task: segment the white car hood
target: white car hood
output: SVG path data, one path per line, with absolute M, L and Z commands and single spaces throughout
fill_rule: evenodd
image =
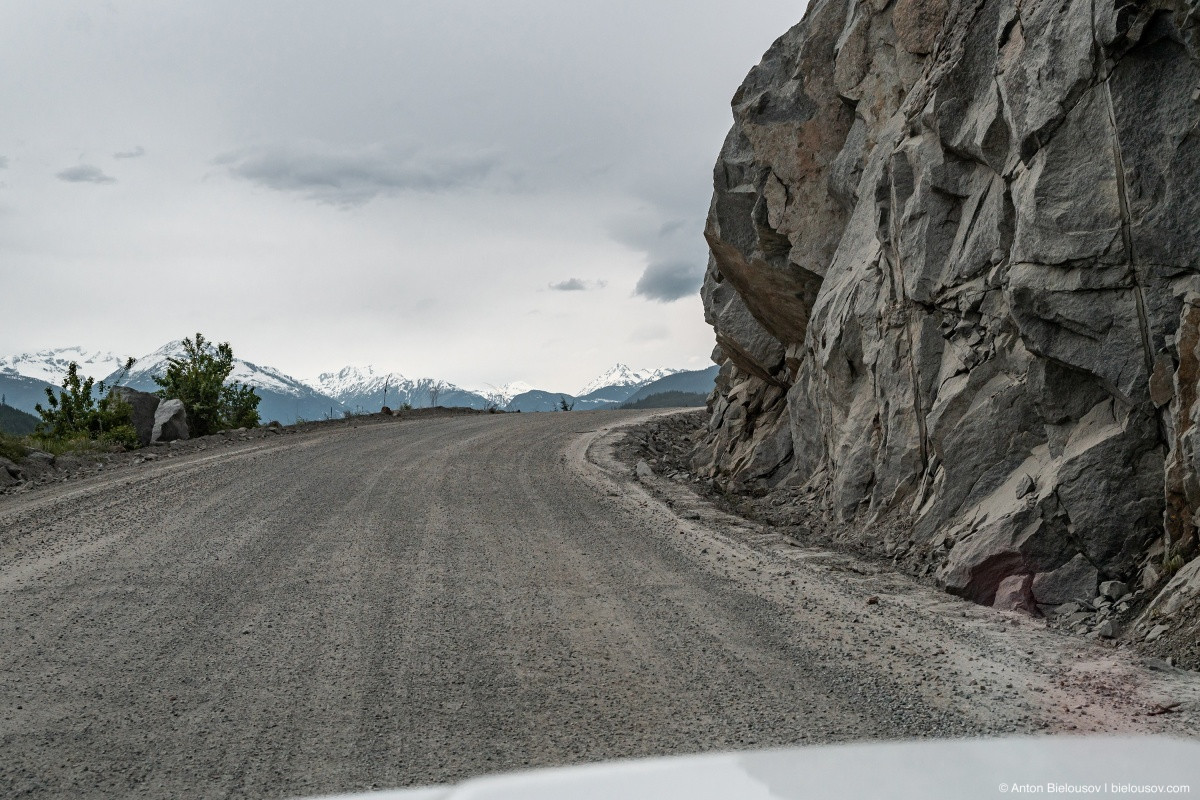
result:
M 624 800 L 679 799 L 810 800 L 876 798 L 930 800 L 1038 795 L 1086 797 L 1200 796 L 1200 742 L 1148 736 L 1135 738 L 1081 737 L 986 739 L 845 745 L 623 761 L 480 777 L 456 785 L 339 796 L 377 800 Z

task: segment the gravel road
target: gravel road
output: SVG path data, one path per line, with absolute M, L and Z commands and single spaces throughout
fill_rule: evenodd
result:
M 646 418 L 644 411 L 452 416 L 341 428 L 256 441 L 0 498 L 0 797 L 112 796 L 279 797 L 454 781 L 484 772 L 632 756 L 878 738 L 1054 731 L 1195 732 L 1200 694 L 1192 673 L 1145 669 L 1111 648 L 1055 634 L 1036 621 L 970 606 L 877 568 L 806 548 L 719 512 L 664 477 L 639 482 L 611 454 L 618 424 Z M 1177 703 L 1174 713 L 1153 715 L 1156 705 Z

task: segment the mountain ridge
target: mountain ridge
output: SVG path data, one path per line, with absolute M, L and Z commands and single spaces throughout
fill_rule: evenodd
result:
M 512 381 L 500 387 L 468 388 L 434 377 L 413 378 L 373 365 L 351 364 L 307 378 L 298 378 L 271 366 L 236 357 L 230 380 L 253 386 L 262 398 L 259 409 L 262 420 L 294 421 L 378 410 L 382 405 L 423 407 L 433 405 L 529 411 L 559 410 L 561 399 L 576 409 L 616 408 L 641 388 L 662 379 L 688 371 L 666 367 L 633 369 L 621 361 L 588 382 L 578 394 L 545 390 L 523 381 Z M 124 359 L 112 352 L 78 346 L 54 348 L 0 357 L 0 390 L 10 393 L 13 406 L 32 413 L 34 404 L 44 401 L 44 388 L 58 386 L 71 360 L 85 357 L 88 368 L 80 373 L 111 384 L 119 378 L 122 385 L 152 393 L 160 388 L 153 378 L 165 374 L 170 358 L 183 356 L 183 340 L 175 339 L 140 357 L 126 375 L 121 373 Z

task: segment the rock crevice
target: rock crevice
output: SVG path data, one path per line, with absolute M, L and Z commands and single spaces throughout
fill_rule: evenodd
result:
M 1137 3 L 964 0 L 815 0 L 800 23 L 776 41 L 733 98 L 734 123 L 714 169 L 714 195 L 705 234 L 712 252 L 702 296 L 722 369 L 711 403 L 708 434 L 694 456 L 698 470 L 738 485 L 806 485 L 821 494 L 828 515 L 863 525 L 902 512 L 911 528 L 911 543 L 949 591 L 990 604 L 1005 581 L 1031 597 L 1061 574 L 1154 585 L 1196 554 L 1200 506 L 1197 382 L 1200 378 L 1200 253 L 1195 226 L 1200 214 L 1200 11 L 1180 0 Z

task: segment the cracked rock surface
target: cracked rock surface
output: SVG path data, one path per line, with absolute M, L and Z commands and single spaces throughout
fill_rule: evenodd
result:
M 799 23 L 773 45 L 733 98 L 734 122 L 714 170 L 714 194 L 706 231 L 712 254 L 702 294 L 722 367 L 706 433 L 694 456 L 695 471 L 736 487 L 811 487 L 829 518 L 868 530 L 881 520 L 903 517 L 909 534 L 901 546 L 919 553 L 944 589 L 977 602 L 1053 613 L 1056 604 L 1038 599 L 1097 594 L 1099 582 L 1113 580 L 1156 593 L 1174 575 L 1170 600 L 1151 605 L 1141 628 L 1198 606 L 1200 578 L 1184 566 L 1196 556 L 1200 492 L 1200 254 L 1195 223 L 1200 213 L 1200 10 L 1182 0 L 1145 3 L 888 0 L 845 3 L 817 0 Z

